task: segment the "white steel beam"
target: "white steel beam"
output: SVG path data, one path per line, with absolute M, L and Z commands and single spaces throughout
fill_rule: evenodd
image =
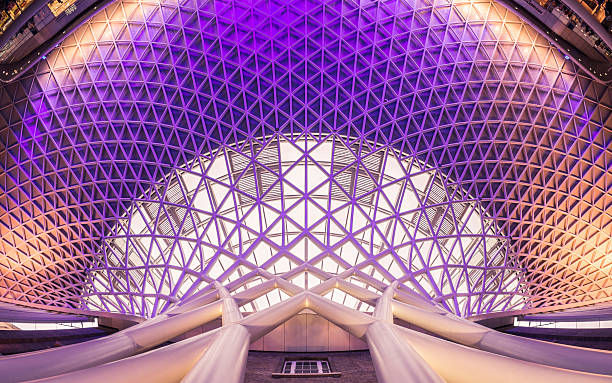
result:
M 369 326 L 366 333 L 366 337 L 370 353 L 375 369 L 377 378 L 380 383 L 403 383 L 407 382 L 430 383 L 444 383 L 444 381 L 412 347 L 397 336 L 395 332 L 392 324 L 381 320 L 377 320 Z
M 443 315 L 399 302 L 393 301 L 393 311 L 395 316 L 419 327 L 453 341 L 482 350 L 540 364 L 572 370 L 611 375 L 612 371 L 612 351 L 596 350 L 540 341 L 498 332 L 447 312 Z
M 117 361 L 35 381 L 38 383 L 132 383 L 136 382 L 159 383 L 178 382 L 191 370 L 198 360 L 220 333 L 220 328 L 210 332 L 193 337 L 171 345 Z M 31 369 L 35 369 L 39 366 L 35 366 Z
M 222 308 L 221 302 L 215 302 L 202 307 L 171 317 L 148 321 L 103 338 L 49 350 L 39 351 L 0 358 L 0 369 L 2 377 L 2 382 L 17 382 L 62 374 L 118 360 L 147 350 L 196 327 L 206 323 L 220 316 Z
M 393 328 L 393 314 L 391 301 L 398 283 L 397 280 L 388 287 L 378 301 L 373 314 L 376 321 L 369 326 L 366 333 L 366 338 L 378 381 L 382 383 L 403 383 L 407 381 L 413 382 L 444 383 L 443 379 L 432 369 L 410 345 L 399 340 Z
M 250 334 L 247 328 L 237 323 L 232 323 L 221 328 L 221 332 L 210 347 L 202 356 L 191 370 L 180 383 L 206 383 L 210 382 L 239 383 L 243 381 L 250 342 Z
M 492 383 L 543 382 L 568 383 L 612 383 L 612 376 L 601 375 L 563 369 L 542 365 L 495 354 L 468 347 L 441 339 L 399 326 L 393 325 L 396 332 L 448 383 Z

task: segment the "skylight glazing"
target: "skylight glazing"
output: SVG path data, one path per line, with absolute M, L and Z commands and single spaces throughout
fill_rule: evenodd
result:
M 437 170 L 388 146 L 332 135 L 317 138 L 306 134 L 297 138 L 275 135 L 261 141 L 246 141 L 238 145 L 225 145 L 173 171 L 146 195 L 133 201 L 131 211 L 121 218 L 103 241 L 104 261 L 89 271 L 94 290 L 85 298 L 91 308 L 153 316 L 163 311 L 171 304 L 218 280 L 224 284 L 246 278 L 239 286 L 245 288 L 264 282 L 265 278 L 247 278 L 248 273 L 258 268 L 281 276 L 306 263 L 328 275 L 336 275 L 353 268 L 386 285 L 396 280 L 410 285 L 461 315 L 500 310 L 523 303 L 519 293 L 521 275 L 507 257 L 508 241 L 492 219 L 488 219 L 477 201 Z M 289 296 L 276 289 L 241 307 L 243 311 L 257 311 L 284 300 Z M 371 306 L 339 290 L 331 290 L 326 297 L 361 311 L 372 311 Z M 290 277 L 290 282 L 305 290 L 321 282 L 312 272 Z

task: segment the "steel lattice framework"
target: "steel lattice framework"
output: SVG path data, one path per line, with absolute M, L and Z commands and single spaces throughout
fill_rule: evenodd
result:
M 157 187 L 136 201 L 131 210 L 104 240 L 104 261 L 90 275 L 94 293 L 86 299 L 93 309 L 134 313 L 147 317 L 163 311 L 172 303 L 215 281 L 251 286 L 264 282 L 264 278 L 253 276 L 251 272 L 260 267 L 278 276 L 305 264 L 331 274 L 340 274 L 351 267 L 388 286 L 394 280 L 415 285 L 428 297 L 435 298 L 455 312 L 468 315 L 522 306 L 523 298 L 517 292 L 520 286 L 520 274 L 507 257 L 507 241 L 498 230 L 493 220 L 484 218 L 479 204 L 436 170 L 383 146 L 378 146 L 331 135 L 322 140 L 303 138 L 291 141 L 280 136 L 218 148 L 213 155 L 199 158 L 184 168 L 173 171 L 163 187 Z M 257 312 L 288 297 L 278 290 L 242 309 Z M 302 288 L 313 288 L 321 279 L 306 271 L 292 276 L 292 281 Z M 330 299 L 364 311 L 373 308 L 339 292 L 332 292 Z
M 610 297 L 611 205 L 610 193 L 612 92 L 586 77 L 532 29 L 498 4 L 488 1 L 287 1 L 125 1 L 117 1 L 85 24 L 23 78 L 0 88 L 0 123 L 2 138 L 1 221 L 2 225 L 0 294 L 5 298 L 56 305 L 82 306 L 81 296 L 94 292 L 85 270 L 96 270 L 108 255 L 106 237 L 114 234 L 145 195 L 158 202 L 163 194 L 152 196 L 150 191 L 165 187 L 196 160 L 231 146 L 251 154 L 278 133 L 295 143 L 301 138 L 321 141 L 329 134 L 347 138 L 347 145 L 371 146 L 361 154 L 387 147 L 435 171 L 443 182 L 453 182 L 454 200 L 478 202 L 484 218 L 493 220 L 494 233 L 510 238 L 509 257 L 526 271 L 526 292 L 532 306 L 594 301 Z M 127 276 L 116 283 L 129 284 Z M 248 141 L 250 148 L 238 147 Z

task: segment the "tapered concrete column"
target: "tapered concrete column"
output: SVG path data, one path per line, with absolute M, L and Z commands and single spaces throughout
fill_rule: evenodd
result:
M 378 379 L 381 383 L 403 383 L 407 382 L 440 383 L 444 382 L 409 345 L 402 344 L 398 337 L 391 329 L 392 324 L 383 320 L 365 314 L 311 293 L 307 293 L 308 301 L 308 307 L 335 324 L 358 337 L 365 337 L 370 348 L 370 353 L 375 366 Z M 389 313 L 391 308 L 379 308 L 380 313 Z M 389 288 L 387 296 L 390 298 L 393 288 Z M 389 299 L 380 303 L 382 305 L 389 305 Z
M 257 339 L 269 332 L 296 314 L 307 306 L 307 295 L 303 292 L 280 304 L 251 315 L 244 319 L 232 320 L 236 317 L 226 319 L 221 335 L 215 341 L 208 351 L 200 358 L 194 367 L 183 379 L 181 383 L 211 382 L 238 383 L 243 380 L 250 341 Z M 218 287 L 220 296 L 224 297 L 224 305 L 237 307 L 236 302 L 226 294 L 222 287 Z
M 223 327 L 169 346 L 117 361 L 48 378 L 41 382 L 81 383 L 136 382 L 160 383 L 173 381 L 240 383 L 243 378 L 250 341 L 261 337 L 305 308 L 309 308 L 354 335 L 367 340 L 379 381 L 383 383 L 426 382 L 441 383 L 514 383 L 518 381 L 533 382 L 580 383 L 612 382 L 612 377 L 551 367 L 478 350 L 397 326 L 392 323 L 391 306 L 395 315 L 425 328 L 429 325 L 433 332 L 462 341 L 474 347 L 496 347 L 500 350 L 506 343 L 491 330 L 454 316 L 421 309 L 391 300 L 397 285 L 392 284 L 378 300 L 374 315 L 367 315 L 307 291 L 300 293 L 281 303 L 242 319 L 236 303 L 224 287 L 217 284 L 217 292 L 221 300 L 212 305 L 121 332 L 120 341 L 130 340 L 130 345 L 139 351 L 144 347 L 149 347 L 165 337 L 173 337 L 172 332 L 181 331 L 199 321 L 210 320 L 203 315 L 219 316 L 223 307 L 225 314 Z M 88 347 L 74 348 L 67 354 L 43 352 L 37 354 L 54 355 L 51 359 L 44 358 L 30 365 L 38 370 L 61 360 L 53 359 L 59 357 L 76 360 L 77 365 L 84 365 L 88 357 L 101 350 L 113 354 L 111 346 L 118 346 L 107 341 L 104 348 Z M 552 356 L 566 360 L 572 356 L 571 347 L 561 346 L 563 352 Z M 588 363 L 584 354 L 579 354 L 580 363 Z M 8 380 L 2 369 L 2 382 L 22 379 Z M 544 348 L 536 350 L 543 352 L 550 349 Z
M 54 349 L 34 352 L 0 358 L 0 379 L 3 383 L 23 381 L 57 375 L 94 366 L 124 358 L 144 351 L 182 334 L 198 326 L 213 320 L 221 315 L 222 302 L 215 302 L 210 304 L 173 317 L 166 318 L 159 320 L 152 320 L 152 324 L 143 323 L 103 338 L 77 344 L 65 346 Z
M 220 298 L 222 302 L 222 325 L 225 326 L 238 321 L 242 320 L 242 315 L 236 302 L 232 297 L 227 289 L 222 285 L 218 282 L 215 282 L 215 285 L 218 291 Z
M 214 282 L 223 303 L 223 326 L 221 333 L 182 381 L 182 383 L 212 382 L 239 383 L 243 381 L 250 342 L 250 334 L 246 328 L 238 323 L 242 317 L 237 304 L 226 289 L 218 282 Z

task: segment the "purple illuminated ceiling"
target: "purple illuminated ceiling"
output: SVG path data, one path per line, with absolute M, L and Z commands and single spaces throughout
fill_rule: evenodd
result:
M 279 133 L 295 141 L 306 133 L 322 141 L 330 132 L 355 142 L 388 147 L 435 170 L 467 199 L 478 201 L 484 215 L 494 221 L 495 232 L 509 238 L 508 257 L 525 271 L 525 291 L 532 306 L 598 301 L 610 296 L 611 238 L 612 92 L 580 72 L 543 38 L 498 4 L 487 1 L 388 1 L 355 3 L 350 1 L 202 1 L 117 1 L 72 34 L 51 54 L 18 81 L 0 87 L 0 124 L 3 149 L 0 215 L 2 224 L 0 295 L 5 298 L 44 304 L 79 306 L 92 289 L 85 270 L 105 267 L 104 237 L 116 232 L 117 222 L 131 212 L 137 200 L 164 186 L 180 168 L 223 147 L 246 141 L 263 147 L 263 138 Z

